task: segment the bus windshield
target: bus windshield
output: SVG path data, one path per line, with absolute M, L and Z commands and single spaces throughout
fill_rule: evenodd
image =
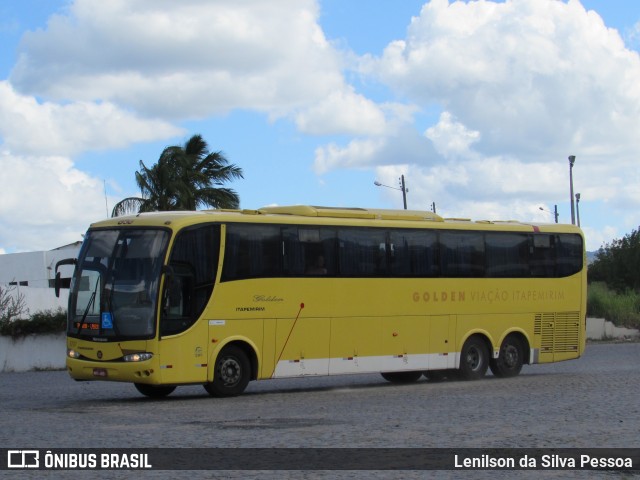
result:
M 155 320 L 161 269 L 167 246 L 169 234 L 165 230 L 153 229 L 111 229 L 107 230 L 94 230 L 87 233 L 70 289 L 70 319 L 67 332 L 73 336 L 88 336 L 100 341 L 152 338 L 155 334 Z

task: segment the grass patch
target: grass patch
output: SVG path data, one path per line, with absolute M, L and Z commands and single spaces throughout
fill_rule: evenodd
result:
M 587 316 L 602 318 L 612 322 L 615 326 L 640 329 L 640 294 L 632 291 L 627 291 L 623 293 L 617 293 L 613 290 L 609 289 L 604 283 L 598 282 L 593 282 L 588 285 Z

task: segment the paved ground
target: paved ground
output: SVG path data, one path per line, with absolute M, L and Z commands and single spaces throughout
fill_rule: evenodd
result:
M 519 377 L 499 380 L 489 375 L 481 381 L 431 383 L 424 380 L 405 386 L 390 385 L 378 375 L 366 375 L 252 382 L 244 396 L 228 399 L 211 399 L 201 386 L 181 387 L 164 401 L 153 401 L 141 396 L 130 384 L 73 381 L 63 371 L 0 374 L 0 445 L 6 448 L 125 447 L 436 447 L 466 448 L 481 447 L 577 447 L 640 447 L 640 343 L 589 345 L 583 359 L 558 364 L 525 366 Z M 460 472 L 328 472 L 322 478 L 460 478 Z M 593 478 L 593 472 L 536 472 L 535 478 Z M 265 471 L 256 478 L 317 478 L 318 472 L 291 472 L 277 475 Z M 202 478 L 192 472 L 145 472 L 145 478 Z M 208 472 L 205 478 L 248 478 L 248 472 Z M 467 472 L 470 478 L 497 477 L 496 472 Z M 125 473 L 103 472 L 104 478 L 126 478 Z M 68 478 L 84 478 L 81 472 L 65 472 Z M 604 478 L 615 474 L 597 474 Z

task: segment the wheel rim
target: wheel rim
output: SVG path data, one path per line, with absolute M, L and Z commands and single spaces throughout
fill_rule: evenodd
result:
M 236 358 L 232 357 L 228 357 L 223 359 L 221 363 L 219 368 L 220 378 L 224 384 L 228 386 L 237 384 L 240 380 L 242 376 L 242 368 L 240 364 Z
M 469 368 L 473 371 L 477 371 L 480 367 L 482 363 L 482 356 L 478 348 L 474 347 L 469 349 L 466 356 L 466 362 Z
M 509 368 L 514 368 L 518 364 L 519 358 L 519 352 L 515 345 L 510 344 L 505 347 L 503 354 L 504 354 L 504 364 Z

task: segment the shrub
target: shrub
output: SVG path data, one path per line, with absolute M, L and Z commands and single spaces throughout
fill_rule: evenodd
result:
M 629 290 L 625 292 L 620 293 L 610 290 L 604 283 L 598 282 L 591 282 L 588 287 L 587 314 L 590 316 L 604 318 L 618 326 L 632 328 L 640 328 L 640 294 Z
M 596 255 L 595 259 L 588 268 L 589 277 L 589 281 L 604 282 L 612 289 L 619 293 L 622 293 L 630 289 L 640 293 L 640 230 L 635 230 L 621 239 L 616 239 L 600 248 Z
M 32 334 L 37 334 L 60 333 L 66 330 L 67 315 L 65 311 L 61 308 L 57 310 L 51 310 L 41 311 L 34 314 L 28 319 L 19 319 L 11 321 L 0 321 L 0 335 L 10 336 L 16 338 Z

